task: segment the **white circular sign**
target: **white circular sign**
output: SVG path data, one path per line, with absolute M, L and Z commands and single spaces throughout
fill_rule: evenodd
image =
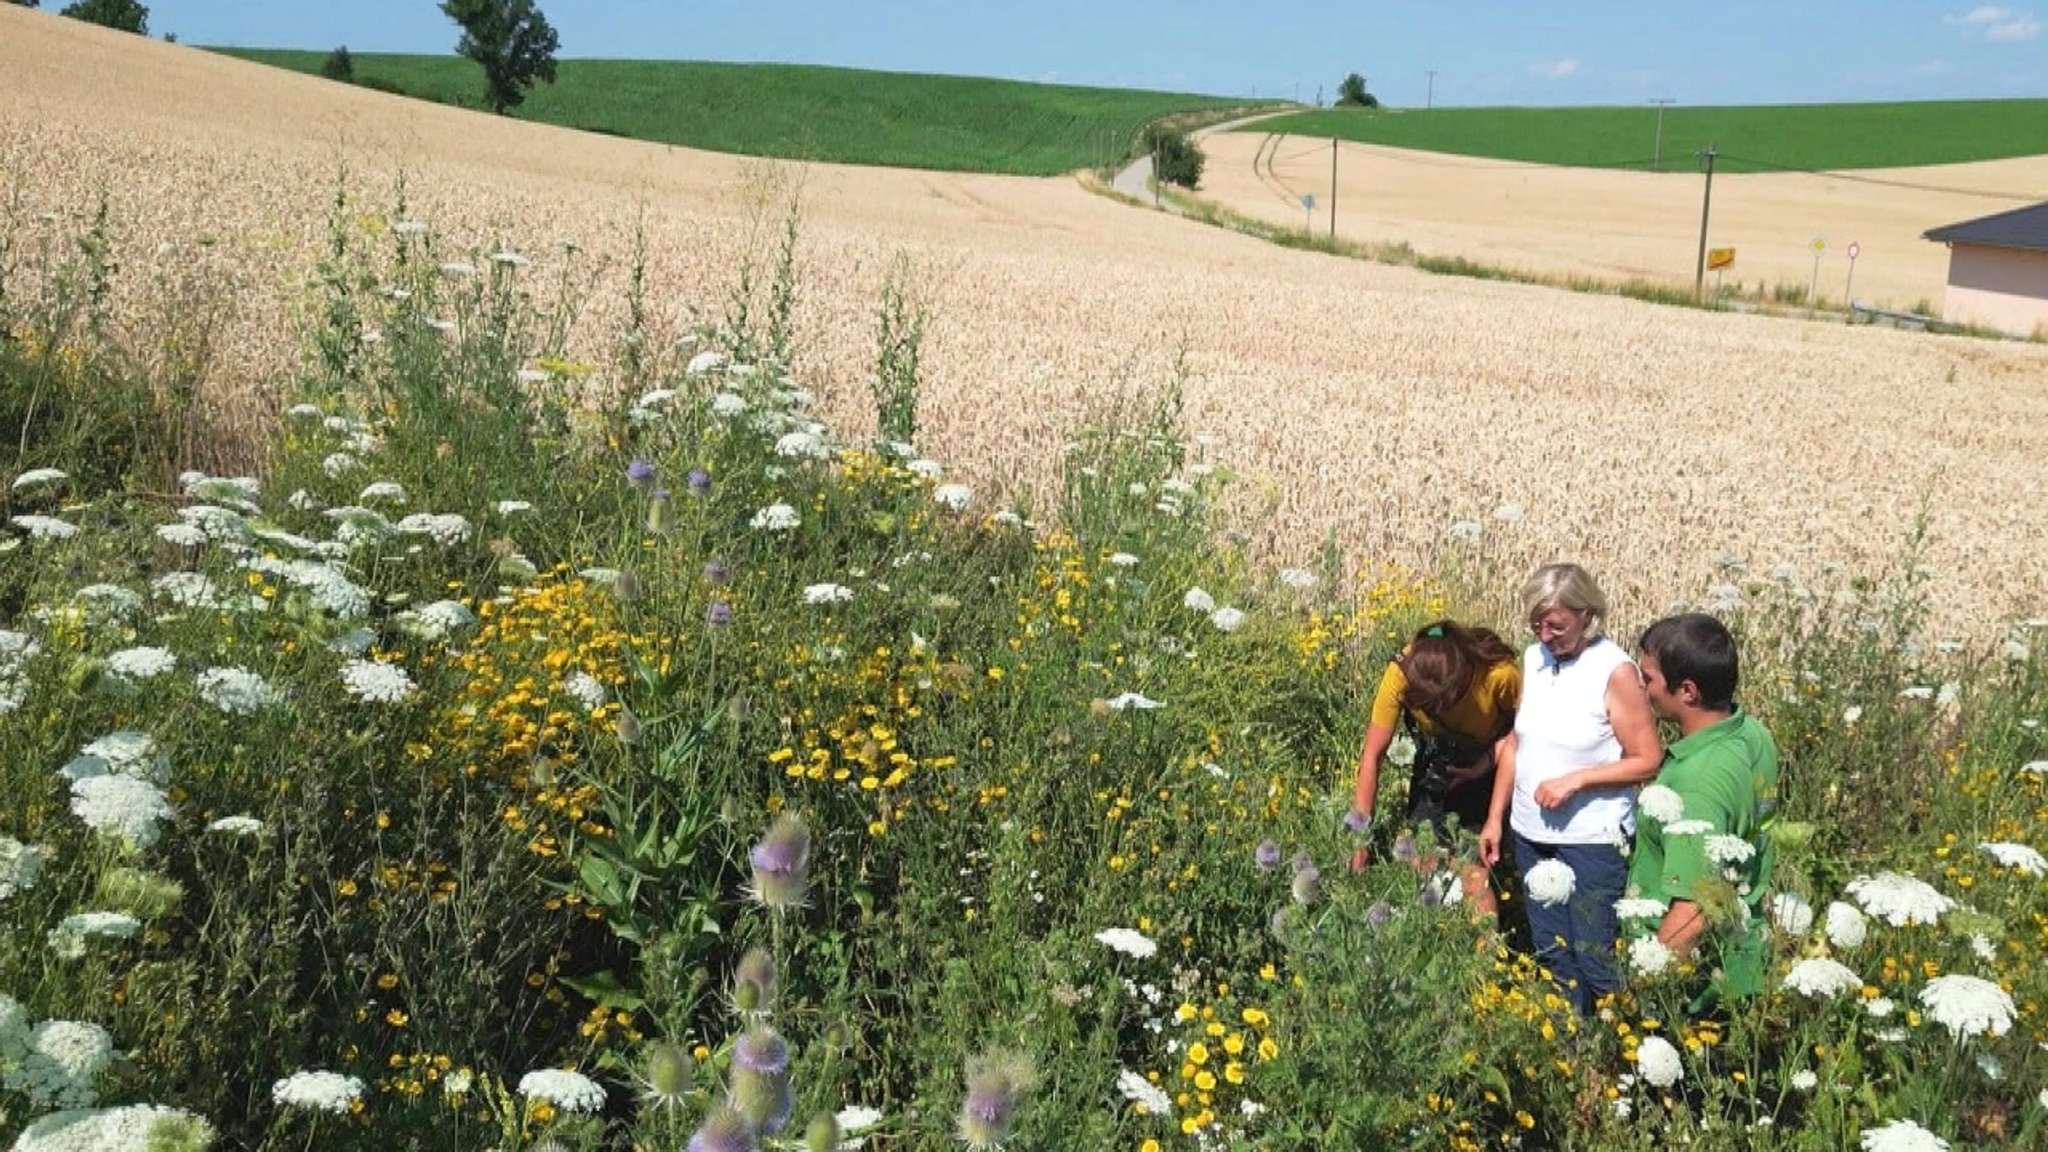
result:
M 1860 252 L 1860 243 L 1853 241 L 1847 247 L 1846 251 L 1849 259 L 1853 261 L 1857 258 Z

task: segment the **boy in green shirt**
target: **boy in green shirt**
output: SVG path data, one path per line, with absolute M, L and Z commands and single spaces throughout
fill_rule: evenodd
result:
M 1638 825 L 1628 879 L 1629 894 L 1669 905 L 1654 933 L 1680 959 L 1701 948 L 1711 923 L 1701 905 L 1702 883 L 1725 882 L 1748 911 L 1747 925 L 1731 925 L 1707 959 L 1719 966 L 1713 991 L 1726 998 L 1741 998 L 1759 990 L 1764 964 L 1761 908 L 1774 860 L 1767 825 L 1777 797 L 1779 762 L 1774 739 L 1760 723 L 1733 703 L 1739 676 L 1736 646 L 1726 627 L 1713 617 L 1697 613 L 1668 617 L 1650 626 L 1640 639 L 1642 679 L 1654 713 L 1677 726 L 1682 737 L 1670 746 L 1656 779 L 1639 800 Z

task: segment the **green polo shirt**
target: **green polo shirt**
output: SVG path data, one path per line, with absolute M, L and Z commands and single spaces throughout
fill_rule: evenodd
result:
M 1766 829 L 1777 800 L 1780 760 L 1771 734 L 1750 715 L 1738 708 L 1728 717 L 1679 740 L 1669 748 L 1655 782 L 1677 794 L 1683 803 L 1683 820 L 1704 822 L 1709 830 L 1671 835 L 1660 821 L 1640 812 L 1628 880 L 1629 892 L 1650 899 L 1695 901 L 1696 883 L 1703 877 L 1723 876 L 1724 869 L 1707 858 L 1706 846 L 1709 835 L 1740 836 L 1756 849 L 1748 861 L 1733 866 L 1733 883 L 1751 909 L 1751 941 L 1723 940 L 1721 951 L 1727 993 L 1747 996 L 1762 971 L 1751 972 L 1745 954 L 1761 943 L 1761 911 L 1775 855 Z

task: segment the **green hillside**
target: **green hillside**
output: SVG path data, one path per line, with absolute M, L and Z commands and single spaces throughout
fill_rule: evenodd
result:
M 1118 159 L 1144 122 L 1173 113 L 1220 113 L 1248 102 L 1208 96 L 794 65 L 578 59 L 561 61 L 557 84 L 536 87 L 515 114 L 525 119 L 650 141 L 742 154 L 900 167 L 1047 175 Z M 480 107 L 482 82 L 475 64 L 455 56 L 362 54 L 353 55 L 356 81 L 450 104 Z M 221 49 L 225 54 L 317 75 L 327 54 L 316 51 Z
M 1662 170 L 1696 171 L 1695 153 L 1711 144 L 1718 151 L 1717 171 L 1883 168 L 1967 162 L 2048 153 L 2048 99 L 1729 107 L 1667 107 L 1662 114 Z M 1553 164 L 1650 170 L 1657 145 L 1657 108 L 1630 107 L 1337 110 L 1303 113 L 1259 122 L 1245 131 L 1277 132 L 1477 156 Z

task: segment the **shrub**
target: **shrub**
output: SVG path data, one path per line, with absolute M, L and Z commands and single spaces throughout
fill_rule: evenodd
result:
M 321 73 L 326 78 L 342 82 L 355 82 L 355 72 L 351 52 L 343 45 L 334 49 L 322 64 Z

